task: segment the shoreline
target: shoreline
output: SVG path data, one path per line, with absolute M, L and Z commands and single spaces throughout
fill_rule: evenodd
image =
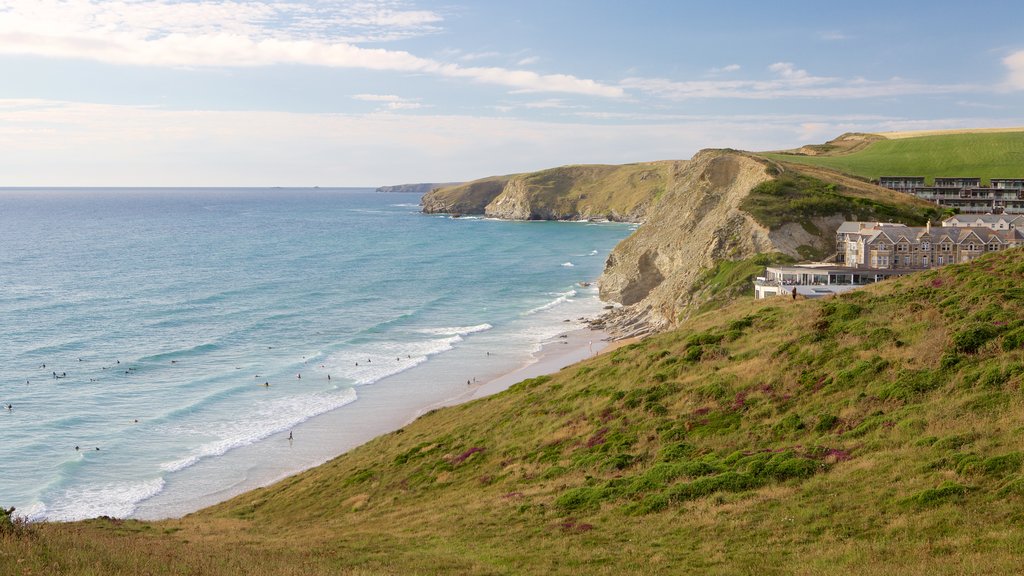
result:
M 525 379 L 557 372 L 566 367 L 629 343 L 636 339 L 612 341 L 609 334 L 601 330 L 575 325 L 555 337 L 542 342 L 539 350 L 513 368 L 482 374 L 477 383 L 455 385 L 451 382 L 427 381 L 416 370 L 400 373 L 364 387 L 357 387 L 358 399 L 352 403 L 304 421 L 288 432 L 276 434 L 261 441 L 200 462 L 189 471 L 185 488 L 176 475 L 168 477 L 164 490 L 149 499 L 139 502 L 129 518 L 151 520 L 178 518 L 252 490 L 265 487 L 328 462 L 378 437 L 404 427 L 431 410 L 458 405 L 498 393 Z M 442 362 L 438 362 L 442 374 L 449 376 Z M 409 394 L 416 389 L 420 395 Z

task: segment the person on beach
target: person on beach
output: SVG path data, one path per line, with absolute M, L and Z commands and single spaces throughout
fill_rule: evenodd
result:
M 330 374 L 327 375 L 327 380 L 330 381 L 331 379 Z
M 12 411 L 13 409 L 13 408 L 12 404 L 9 403 L 6 407 L 6 408 L 8 411 Z

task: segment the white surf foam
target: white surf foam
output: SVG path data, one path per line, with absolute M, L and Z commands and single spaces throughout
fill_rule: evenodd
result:
M 350 388 L 342 389 L 337 388 L 327 391 L 309 393 L 271 400 L 236 419 L 204 424 L 202 433 L 217 438 L 201 445 L 182 458 L 160 464 L 165 472 L 175 472 L 193 465 L 205 458 L 222 455 L 233 449 L 254 443 L 277 433 L 283 432 L 308 419 L 351 403 L 357 399 L 356 391 Z M 171 426 L 167 432 L 173 434 L 195 434 L 196 430 Z
M 432 335 L 458 335 L 462 336 L 489 330 L 493 328 L 492 324 L 484 323 L 475 326 L 457 327 L 426 328 L 416 330 L 417 333 Z
M 566 302 L 571 301 L 571 298 L 577 295 L 576 290 L 570 289 L 569 291 L 562 293 L 557 293 L 557 298 L 545 304 L 532 309 L 523 314 L 525 315 L 530 315 L 550 309 Z
M 49 506 L 42 505 L 34 506 L 31 512 L 37 517 L 29 519 L 45 519 L 51 521 L 73 521 L 102 516 L 109 516 L 121 519 L 132 514 L 139 503 L 158 494 L 165 486 L 163 478 L 158 478 L 134 482 L 120 482 L 70 488 L 53 500 Z
M 422 329 L 417 332 L 443 337 L 417 341 L 368 343 L 331 355 L 323 364 L 322 370 L 339 374 L 351 379 L 355 385 L 365 385 L 412 368 L 427 361 L 430 357 L 454 349 L 455 345 L 463 340 L 463 335 L 486 331 L 492 327 L 488 324 L 482 324 L 478 326 Z
M 561 265 L 561 266 L 566 267 L 574 267 L 574 264 L 571 262 L 566 262 L 562 264 Z

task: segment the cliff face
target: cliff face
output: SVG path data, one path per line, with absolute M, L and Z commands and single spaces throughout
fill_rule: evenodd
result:
M 623 335 L 652 332 L 674 325 L 680 311 L 691 303 L 690 289 L 701 274 L 719 261 L 740 259 L 778 250 L 769 231 L 740 209 L 740 204 L 753 187 L 771 178 L 763 162 L 741 154 L 722 151 L 703 151 L 688 162 L 678 166 L 672 177 L 672 184 L 658 208 L 636 232 L 617 246 L 610 255 L 599 283 L 601 298 L 625 305 L 610 316 L 607 324 Z
M 624 305 L 603 319 L 604 326 L 620 336 L 640 335 L 673 327 L 716 299 L 720 302 L 749 291 L 751 278 L 773 260 L 821 260 L 834 254 L 835 229 L 845 220 L 883 220 L 922 224 L 934 206 L 907 195 L 901 195 L 832 171 L 779 163 L 750 154 L 721 150 L 704 150 L 674 173 L 667 193 L 642 227 L 612 250 L 599 283 L 601 297 Z
M 598 322 L 618 336 L 640 335 L 671 328 L 701 309 L 712 307 L 750 291 L 750 279 L 772 261 L 822 260 L 834 254 L 835 229 L 846 219 L 898 221 L 922 225 L 930 204 L 827 169 L 777 162 L 760 156 L 728 150 L 704 150 L 688 161 L 667 161 L 616 166 L 593 165 L 567 166 L 533 173 L 496 177 L 432 191 L 423 198 L 424 213 L 485 214 L 492 217 L 523 220 L 604 219 L 644 223 L 611 252 L 599 283 L 601 298 L 623 305 Z
M 486 214 L 491 217 L 520 220 L 557 220 L 602 219 L 637 222 L 645 219 L 651 207 L 666 190 L 671 175 L 680 162 L 666 161 L 615 166 L 605 165 L 566 166 L 538 172 L 485 179 L 458 186 L 434 190 L 423 198 L 423 212 L 430 213 Z
M 504 176 L 483 179 L 455 186 L 434 189 L 427 193 L 421 200 L 423 213 L 466 214 L 483 214 L 486 206 L 502 192 L 509 178 Z
M 376 188 L 376 192 L 383 193 L 409 193 L 424 194 L 436 188 L 450 187 L 458 185 L 460 183 L 417 183 L 413 184 L 407 184 L 383 186 Z

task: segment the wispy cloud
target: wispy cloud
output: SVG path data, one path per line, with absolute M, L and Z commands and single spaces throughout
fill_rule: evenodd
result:
M 417 100 L 405 98 L 397 95 L 371 94 L 356 94 L 350 98 L 360 101 L 379 103 L 387 110 L 415 110 L 428 107 Z
M 1003 63 L 1008 70 L 1007 84 L 1009 88 L 1016 90 L 1024 90 L 1024 50 L 1012 53 L 1003 59 Z
M 561 92 L 606 97 L 624 96 L 623 88 L 564 74 L 546 74 L 496 67 L 470 67 L 416 56 L 408 52 L 358 46 L 355 41 L 376 41 L 431 31 L 442 19 L 434 12 L 396 9 L 397 2 L 324 2 L 312 5 L 283 2 L 245 2 L 226 0 L 175 2 L 168 0 L 143 0 L 131 3 L 84 0 L 0 0 L 0 54 L 95 60 L 111 64 L 166 67 L 248 67 L 281 64 L 294 64 L 436 75 L 507 87 L 519 92 Z
M 721 79 L 690 81 L 677 81 L 659 78 L 628 78 L 619 83 L 623 88 L 642 92 L 652 96 L 670 100 L 683 100 L 701 98 L 763 99 L 804 98 L 854 99 L 896 96 L 914 94 L 934 94 L 967 93 L 977 91 L 978 87 L 965 84 L 929 84 L 897 78 L 881 81 L 874 81 L 861 78 L 844 78 L 814 75 L 790 62 L 776 62 L 767 67 L 773 78 L 759 80 L 727 80 Z M 1024 86 L 1024 65 L 1022 65 L 1022 86 Z
M 818 38 L 822 40 L 831 41 L 839 41 L 851 39 L 851 36 L 837 30 L 831 30 L 827 31 L 823 31 L 818 33 Z
M 246 111 L 169 110 L 151 107 L 89 104 L 61 101 L 0 99 L 0 169 L 6 185 L 164 185 L 169 186 L 374 185 L 414 181 L 454 181 L 575 163 L 622 163 L 667 158 L 687 158 L 703 147 L 728 147 L 758 150 L 791 148 L 849 131 L 869 132 L 1013 125 L 1013 119 L 971 117 L 919 120 L 867 115 L 718 115 L 667 116 L 655 121 L 619 120 L 604 124 L 582 121 L 527 121 L 516 118 L 390 113 L 357 115 Z M 365 94 L 361 100 L 385 103 L 402 101 L 400 96 Z M 61 171 L 48 169 L 58 163 Z
M 711 68 L 710 73 L 712 74 L 731 73 L 739 71 L 742 67 L 738 64 L 731 64 L 720 67 Z

